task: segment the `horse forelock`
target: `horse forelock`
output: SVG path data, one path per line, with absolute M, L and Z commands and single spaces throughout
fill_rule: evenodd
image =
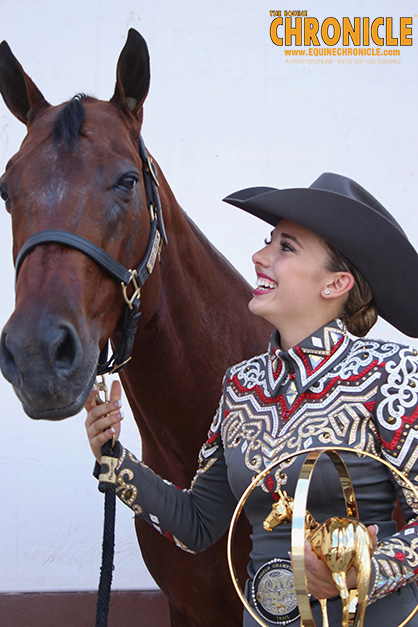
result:
M 63 145 L 65 149 L 75 146 L 78 139 L 85 115 L 85 110 L 83 102 L 88 98 L 83 94 L 78 94 L 69 101 L 59 113 L 54 123 L 52 135 L 54 146 Z

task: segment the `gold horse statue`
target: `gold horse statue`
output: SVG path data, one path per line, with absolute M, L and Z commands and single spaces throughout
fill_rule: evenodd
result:
M 306 510 L 305 519 L 305 539 L 309 542 L 314 553 L 328 565 L 342 601 L 342 627 L 349 627 L 350 621 L 349 611 L 350 601 L 350 595 L 347 585 L 346 576 L 350 568 L 354 567 L 357 577 L 357 609 L 354 626 L 363 627 L 365 611 L 367 606 L 370 575 L 371 569 L 372 543 L 366 527 L 359 521 L 351 518 L 331 517 L 321 524 L 317 522 L 310 512 Z M 271 532 L 275 527 L 283 523 L 292 521 L 294 499 L 288 496 L 285 491 L 279 490 L 280 499 L 274 504 L 270 513 L 265 520 L 263 524 L 264 529 Z M 323 621 L 323 627 L 329 627 L 326 599 L 318 599 L 321 606 Z

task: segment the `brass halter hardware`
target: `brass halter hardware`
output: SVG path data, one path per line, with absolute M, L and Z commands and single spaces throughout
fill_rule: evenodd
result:
M 105 375 L 99 375 L 100 379 L 96 377 L 96 384 L 99 390 L 95 397 L 95 401 L 97 405 L 105 404 L 109 402 L 109 389 L 106 383 L 105 379 Z M 111 448 L 113 449 L 116 442 L 116 438 L 113 434 Z M 100 393 L 104 393 L 104 398 L 100 397 Z M 101 482 L 104 479 L 100 479 Z
M 157 187 L 159 187 L 159 182 L 156 175 L 152 162 L 152 158 L 148 156 L 147 161 L 147 163 L 148 169 Z
M 109 392 L 108 387 L 106 384 L 104 375 L 100 375 L 100 379 L 96 377 L 96 384 L 99 390 L 95 398 L 95 401 L 97 405 L 104 404 L 108 402 L 109 400 Z M 104 393 L 104 398 L 105 399 L 101 398 L 100 393 Z
M 133 308 L 133 303 L 136 298 L 140 298 L 141 289 L 138 285 L 136 281 L 137 271 L 129 268 L 130 278 L 127 284 L 121 282 L 122 291 L 123 293 L 124 299 L 130 310 L 134 309 Z M 127 287 L 131 282 L 134 288 L 134 291 L 130 299 L 127 294 Z

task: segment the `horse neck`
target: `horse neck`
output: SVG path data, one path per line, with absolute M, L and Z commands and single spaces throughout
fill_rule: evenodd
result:
M 151 450 L 153 458 L 157 449 L 174 459 L 180 470 L 189 476 L 195 468 L 197 452 L 204 440 L 222 391 L 222 377 L 228 366 L 265 349 L 270 329 L 266 324 L 249 313 L 247 305 L 251 294 L 249 286 L 223 256 L 214 248 L 180 208 L 159 171 L 161 199 L 169 244 L 162 249 L 161 283 L 157 309 L 147 325 L 138 329 L 131 363 L 123 378 L 125 388 L 141 433 L 144 458 Z M 169 470 L 160 461 L 161 473 Z

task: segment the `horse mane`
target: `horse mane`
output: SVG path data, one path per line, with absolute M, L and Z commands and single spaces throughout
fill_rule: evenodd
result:
M 61 143 L 67 150 L 76 144 L 85 116 L 85 111 L 83 103 L 88 97 L 84 94 L 77 94 L 71 99 L 59 113 L 54 123 L 52 134 L 54 146 L 56 147 Z

